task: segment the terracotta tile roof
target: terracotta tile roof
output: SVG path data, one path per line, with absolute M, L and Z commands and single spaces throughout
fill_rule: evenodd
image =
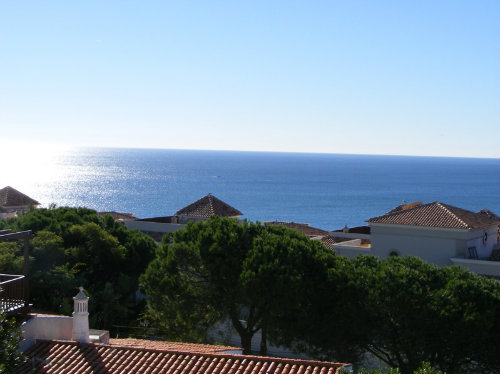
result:
M 500 223 L 497 219 L 490 217 L 486 214 L 480 213 L 476 213 L 439 202 L 433 202 L 431 203 L 418 205 L 411 208 L 398 211 L 369 219 L 367 222 L 371 223 L 375 223 L 432 227 L 460 229 L 475 229 L 488 227 Z
M 20 192 L 12 187 L 8 186 L 0 190 L 0 206 L 4 207 L 23 206 L 35 205 L 39 205 L 39 202 Z
M 334 244 L 336 244 L 340 242 L 350 240 L 346 238 L 337 238 L 329 236 L 326 236 L 322 238 L 321 241 L 326 247 L 330 249 L 334 249 Z
M 404 203 L 392 209 L 388 212 L 385 214 L 390 214 L 405 210 L 413 208 L 424 204 L 421 202 L 413 202 L 413 203 L 406 204 L 408 203 Z
M 349 238 L 335 237 L 330 236 L 326 236 L 321 239 L 321 240 L 324 245 L 328 248 L 331 249 L 335 249 L 333 245 L 337 244 L 353 240 L 353 239 Z M 367 239 L 361 239 L 361 245 L 367 245 L 371 244 L 371 241 Z
M 491 211 L 487 209 L 483 209 L 478 212 L 480 214 L 482 214 L 488 217 L 499 221 L 500 223 L 500 217 Z
M 208 218 L 213 215 L 224 217 L 230 217 L 241 216 L 242 214 L 240 211 L 232 207 L 226 203 L 212 195 L 213 194 L 209 194 L 176 212 L 174 215 L 179 216 L 200 217 L 204 218 Z
M 28 361 L 17 369 L 16 373 L 27 374 L 34 372 L 52 374 L 60 373 L 69 374 L 126 374 L 130 373 L 139 374 L 300 374 L 304 373 L 317 374 L 333 374 L 341 367 L 348 364 L 278 358 L 273 357 L 246 356 L 237 354 L 217 353 L 204 353 L 180 351 L 159 348 L 135 347 L 117 344 L 104 344 L 94 343 L 84 344 L 71 341 L 46 341 L 40 340 L 26 352 Z M 33 362 L 35 366 L 33 371 Z
M 305 223 L 288 222 L 276 221 L 267 221 L 269 222 L 265 222 L 265 224 L 270 225 L 280 225 L 284 226 L 288 228 L 295 229 L 301 232 L 310 237 L 315 237 L 328 235 L 328 231 L 327 231 L 309 226 L 309 224 Z
M 109 339 L 109 344 L 115 346 L 163 350 L 171 350 L 180 352 L 201 353 L 213 353 L 231 351 L 241 351 L 241 348 L 229 346 L 219 345 L 200 344 L 164 341 L 157 341 L 129 338 L 123 339 Z

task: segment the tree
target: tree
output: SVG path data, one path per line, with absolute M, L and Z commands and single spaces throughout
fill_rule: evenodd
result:
M 136 299 L 139 275 L 143 273 L 154 254 L 156 243 L 148 236 L 135 230 L 129 230 L 122 224 L 114 221 L 111 216 L 101 217 L 93 210 L 82 208 L 52 207 L 48 209 L 37 209 L 23 216 L 0 222 L 0 228 L 9 228 L 15 230 L 33 230 L 34 237 L 31 242 L 30 257 L 30 274 L 31 300 L 36 308 L 49 312 L 67 314 L 71 313 L 76 286 L 84 285 L 91 297 L 89 304 L 91 327 L 110 329 L 113 324 L 134 324 L 144 307 L 144 302 Z M 23 258 L 22 246 L 18 242 L 0 243 L 0 270 L 9 273 L 19 274 L 22 270 Z
M 19 344 L 22 338 L 20 329 L 16 325 L 14 320 L 8 320 L 4 312 L 0 312 L 0 374 L 9 373 L 13 373 L 15 368 L 19 366 L 23 361 L 23 356 L 19 350 Z
M 186 228 L 177 232 L 158 249 L 156 259 L 152 261 L 146 272 L 141 278 L 142 289 L 148 296 L 148 317 L 171 338 L 201 340 L 205 338 L 207 329 L 218 321 L 228 318 L 240 336 L 243 351 L 247 354 L 251 352 L 251 339 L 256 332 L 262 329 L 263 337 L 261 353 L 266 354 L 266 335 L 268 327 L 281 318 L 292 318 L 292 314 L 286 310 L 299 308 L 308 284 L 305 279 L 322 267 L 321 255 L 327 252 L 320 242 L 313 242 L 299 232 L 281 227 L 264 226 L 258 223 L 239 222 L 235 220 L 213 217 L 207 221 L 188 224 Z
M 391 257 L 385 260 L 369 260 L 361 258 L 355 260 L 356 265 L 353 279 L 359 288 L 364 290 L 364 306 L 357 311 L 369 323 L 366 327 L 369 332 L 370 340 L 364 346 L 367 350 L 391 366 L 399 368 L 403 374 L 416 371 L 422 362 L 429 362 L 431 366 L 447 372 L 458 373 L 467 373 L 472 371 L 489 372 L 499 372 L 498 353 L 500 346 L 497 332 L 500 303 L 500 295 L 498 283 L 457 267 L 438 268 L 415 257 Z

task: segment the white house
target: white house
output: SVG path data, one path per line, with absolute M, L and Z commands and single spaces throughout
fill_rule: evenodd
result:
M 439 202 L 433 202 L 426 204 L 412 204 L 395 209 L 384 215 L 372 218 L 367 221 L 370 227 L 370 245 L 361 245 L 360 240 L 356 239 L 338 244 L 334 247 L 339 254 L 352 257 L 361 253 L 374 255 L 381 258 L 386 258 L 392 255 L 413 255 L 419 257 L 428 262 L 441 266 L 456 264 L 485 275 L 500 276 L 500 261 L 490 261 L 493 251 L 499 249 L 499 231 L 500 219 L 489 211 L 484 210 L 476 213 Z

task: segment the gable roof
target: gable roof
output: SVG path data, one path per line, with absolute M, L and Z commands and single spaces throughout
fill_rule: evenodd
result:
M 79 343 L 72 341 L 39 340 L 25 353 L 29 359 L 15 371 L 20 374 L 37 373 L 54 373 L 77 374 L 98 373 L 115 374 L 121 373 L 196 374 L 300 374 L 304 373 L 317 374 L 334 374 L 340 367 L 348 365 L 337 363 L 288 359 L 273 357 L 250 356 L 217 352 L 196 352 L 184 350 L 174 350 L 153 345 L 148 347 L 146 340 L 143 347 L 129 346 L 123 344 Z
M 174 215 L 179 216 L 200 217 L 204 218 L 208 218 L 213 215 L 224 217 L 230 217 L 241 216 L 242 214 L 240 211 L 232 207 L 226 203 L 209 193 L 209 194 L 205 196 L 191 204 L 177 211 Z
M 39 202 L 24 194 L 10 186 L 6 186 L 0 190 L 0 206 L 3 207 L 23 206 L 34 205 L 39 205 Z
M 373 223 L 404 225 L 460 229 L 464 229 L 468 230 L 488 227 L 500 224 L 499 220 L 482 213 L 476 213 L 439 202 L 433 202 L 431 203 L 418 205 L 408 209 L 400 210 L 377 217 L 371 218 L 366 222 Z

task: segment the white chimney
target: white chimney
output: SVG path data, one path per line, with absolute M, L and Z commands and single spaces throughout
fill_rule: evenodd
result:
M 89 343 L 90 341 L 89 335 L 88 308 L 88 298 L 83 291 L 83 287 L 79 287 L 80 292 L 73 298 L 74 302 L 73 323 L 72 338 L 77 341 L 81 343 Z

